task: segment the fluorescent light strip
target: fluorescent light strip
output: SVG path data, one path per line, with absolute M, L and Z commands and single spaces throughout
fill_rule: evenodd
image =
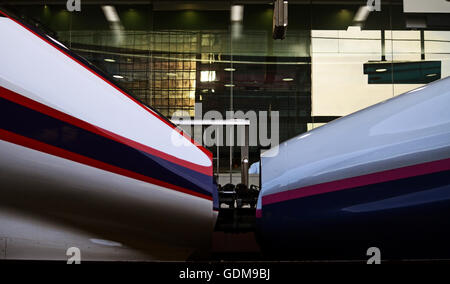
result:
M 108 22 L 112 22 L 112 23 L 116 22 L 120 22 L 120 19 L 114 6 L 106 5 L 101 7 L 103 8 L 102 9 Z

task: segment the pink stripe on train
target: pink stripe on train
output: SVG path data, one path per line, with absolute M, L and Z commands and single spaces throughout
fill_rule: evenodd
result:
M 347 189 L 368 185 L 391 181 L 406 178 L 428 174 L 448 170 L 450 170 L 450 158 L 442 160 L 434 161 L 385 171 L 368 174 L 360 176 L 343 179 L 304 187 L 285 191 L 268 195 L 262 197 L 262 204 L 267 205 L 280 202 L 321 194 Z M 257 212 L 257 216 L 262 213 Z

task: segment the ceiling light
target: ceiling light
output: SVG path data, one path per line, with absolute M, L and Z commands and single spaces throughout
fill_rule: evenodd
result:
M 370 10 L 368 6 L 367 5 L 365 6 L 361 6 L 358 10 L 354 17 L 353 21 L 356 22 L 360 23 L 365 22 L 369 15 L 371 11 Z
M 232 72 L 236 70 L 235 68 L 225 68 L 224 71 Z
M 223 86 L 228 87 L 233 87 L 236 85 L 232 84 L 226 84 Z
M 431 73 L 433 74 L 428 74 L 425 76 L 429 77 L 433 77 L 438 75 L 435 73 Z
M 234 22 L 241 22 L 243 19 L 244 10 L 244 6 L 242 5 L 232 5 L 231 8 L 231 14 L 230 12 L 231 17 L 231 21 Z
M 117 61 L 113 60 L 115 59 L 105 58 L 104 61 L 107 62 L 113 63 Z
M 119 79 L 123 79 L 124 77 L 120 75 L 113 75 L 113 77 Z
M 282 80 L 286 82 L 289 82 L 295 80 L 292 78 L 283 78 Z
M 379 72 L 385 72 L 388 70 L 384 68 L 379 68 L 381 69 L 377 69 L 374 71 Z
M 101 7 L 103 8 L 102 9 L 108 22 L 120 22 L 120 19 L 114 6 L 106 5 Z

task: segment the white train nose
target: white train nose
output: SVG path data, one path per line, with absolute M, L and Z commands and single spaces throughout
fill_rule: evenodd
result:
M 276 254 L 309 256 L 317 258 L 319 251 L 329 258 L 334 250 L 339 257 L 357 257 L 355 250 L 364 251 L 374 242 L 390 249 L 390 257 L 410 256 L 417 259 L 422 257 L 447 258 L 449 233 L 442 219 L 449 215 L 450 185 L 450 113 L 448 109 L 450 102 L 450 78 L 446 78 L 342 118 L 279 145 L 278 155 L 271 155 L 270 150 L 261 156 L 262 188 L 257 207 L 257 217 L 264 246 Z M 419 242 L 432 244 L 421 251 L 409 252 L 409 248 Z
M 37 218 L 48 221 L 65 216 L 68 222 L 93 233 L 106 235 L 99 239 L 115 240 L 126 246 L 138 247 L 156 259 L 165 258 L 164 251 L 170 251 L 173 255 L 186 256 L 191 251 L 208 243 L 216 216 L 213 212 L 213 195 L 215 188 L 213 183 L 211 153 L 177 130 L 172 123 L 148 107 L 143 105 L 91 67 L 91 65 L 51 38 L 37 31 L 16 19 L 1 12 L 0 23 L 0 34 L 10 40 L 0 46 L 0 102 L 1 114 L 0 133 L 1 171 L 9 174 L 2 177 L 2 203 L 13 202 L 19 210 L 33 212 Z M 19 237 L 7 227 L 1 227 L 0 233 L 12 238 Z M 181 146 L 171 142 L 174 137 L 185 142 Z M 61 241 L 56 235 L 48 239 L 49 243 Z M 20 195 L 30 196 L 28 200 L 21 200 Z M 43 207 L 31 204 L 30 199 Z

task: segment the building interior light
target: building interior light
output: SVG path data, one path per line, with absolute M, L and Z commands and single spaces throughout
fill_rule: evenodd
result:
M 433 77 L 438 75 L 435 73 L 431 73 L 433 74 L 428 74 L 425 76 L 429 77 Z
M 119 79 L 123 79 L 124 77 L 120 75 L 113 75 L 114 78 Z
M 225 68 L 224 71 L 232 72 L 236 70 L 235 68 Z
M 377 69 L 374 71 L 378 72 L 382 73 L 380 72 L 385 72 L 388 70 L 384 68 L 379 68 L 381 69 Z
M 200 81 L 203 82 L 212 82 L 216 80 L 216 71 L 201 71 L 200 76 Z
M 226 84 L 223 86 L 228 87 L 235 87 L 235 85 L 233 84 Z
M 116 60 L 109 58 L 105 58 L 104 61 L 107 62 L 113 63 L 117 61 Z
M 292 78 L 283 78 L 282 80 L 286 82 L 289 82 L 295 80 Z

